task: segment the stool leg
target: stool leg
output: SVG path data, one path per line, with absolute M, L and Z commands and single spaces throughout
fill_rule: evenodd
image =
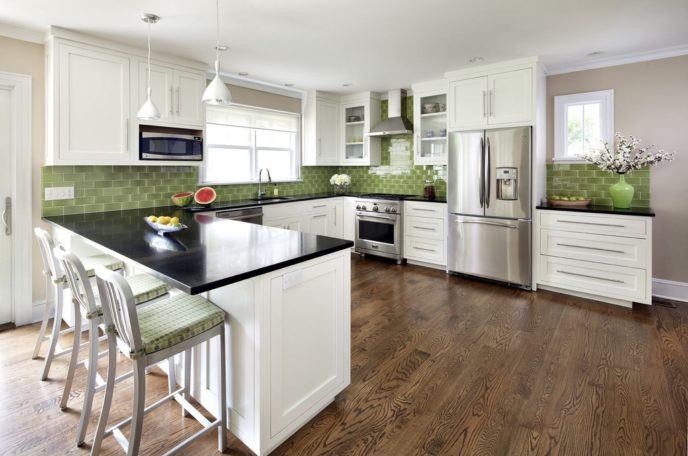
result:
M 42 321 L 37 341 L 32 355 L 32 359 L 36 359 L 39 353 L 41 345 L 42 345 L 47 327 L 48 322 L 50 318 L 50 312 L 53 306 L 53 300 L 54 298 L 50 296 L 53 290 L 52 284 L 50 278 L 46 276 L 46 293 L 47 293 L 45 306 L 44 308 Z
M 182 395 L 185 400 L 188 401 L 190 400 L 190 392 L 191 370 L 191 349 L 184 350 L 184 386 Z M 184 417 L 189 416 L 189 412 L 187 411 L 185 407 L 182 407 L 182 416 Z
M 80 345 L 81 331 L 76 329 L 81 327 L 81 315 L 79 305 L 74 301 L 75 327 L 73 343 L 67 377 L 66 377 L 63 395 L 60 404 L 60 409 L 66 409 L 70 393 L 74 375 L 78 361 L 79 347 Z
M 226 368 L 225 333 L 224 328 L 220 334 L 220 370 L 220 385 L 219 403 L 218 405 L 221 418 L 220 426 L 218 429 L 218 448 L 220 452 L 224 452 L 227 448 L 227 428 L 228 422 L 227 415 Z
M 79 424 L 77 430 L 77 446 L 81 446 L 84 442 L 92 409 L 93 398 L 95 390 L 98 360 L 98 342 L 99 336 L 98 331 L 98 327 L 96 319 L 89 320 L 89 344 L 88 367 L 83 406 L 81 411 Z
M 49 347 L 45 357 L 43 370 L 41 380 L 46 380 L 48 377 L 59 335 L 63 312 L 63 293 L 64 289 L 63 284 L 53 284 L 53 290 L 55 294 L 54 298 L 55 300 L 53 324 L 52 331 L 49 342 Z
M 116 374 L 116 359 L 117 349 L 114 335 L 110 334 L 108 338 L 108 367 L 106 385 L 102 408 L 94 440 L 91 451 L 91 455 L 99 455 L 100 449 L 106 428 L 115 384 Z
M 168 393 L 171 394 L 176 388 L 176 374 L 174 360 L 174 355 L 168 359 Z
M 134 362 L 134 374 L 135 392 L 134 399 L 133 416 L 129 441 L 128 451 L 128 455 L 133 456 L 138 454 L 141 441 L 142 428 L 143 424 L 145 403 L 145 365 L 143 360 L 139 359 Z

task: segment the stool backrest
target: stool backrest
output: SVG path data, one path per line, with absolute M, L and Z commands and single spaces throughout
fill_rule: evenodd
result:
M 53 254 L 53 250 L 55 245 L 51 235 L 44 229 L 37 227 L 33 229 L 38 240 L 43 266 L 43 273 L 47 276 L 51 276 L 52 281 L 57 281 L 62 279 L 63 273 Z
M 95 271 L 105 323 L 108 327 L 112 327 L 116 330 L 118 346 L 126 353 L 133 354 L 142 352 L 143 348 L 134 296 L 128 283 L 120 274 L 99 266 Z
M 72 253 L 67 251 L 63 246 L 58 246 L 53 249 L 53 254 L 65 276 L 73 297 L 87 313 L 87 318 L 94 318 L 99 316 L 95 298 L 89 277 L 80 259 Z

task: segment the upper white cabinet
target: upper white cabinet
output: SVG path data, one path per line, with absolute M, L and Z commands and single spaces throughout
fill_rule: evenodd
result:
M 308 94 L 304 104 L 303 141 L 303 153 L 302 164 L 306 166 L 316 166 L 339 165 L 339 104 L 334 95 L 313 91 Z
M 381 156 L 380 138 L 366 136 L 370 131 L 372 125 L 380 121 L 380 99 L 378 95 L 370 92 L 343 97 L 340 112 L 340 121 L 343 126 L 342 130 L 340 164 L 345 166 L 350 165 L 370 166 L 380 164 Z
M 133 131 L 134 125 L 131 120 L 130 93 L 130 58 L 126 55 L 87 46 L 58 42 L 52 44 L 48 72 L 49 77 L 48 128 L 47 148 L 48 164 L 126 164 L 131 160 Z
M 139 124 L 136 113 L 146 99 L 147 73 L 144 51 L 115 43 L 85 36 L 56 27 L 51 27 L 51 35 L 46 43 L 47 77 L 46 165 L 128 165 L 151 164 L 138 161 L 138 136 Z M 159 126 L 188 127 L 198 130 L 204 127 L 204 109 L 201 99 L 206 80 L 204 65 L 170 57 L 168 61 L 158 60 L 151 68 L 152 99 L 162 114 L 159 121 L 145 123 Z
M 204 123 L 204 112 L 201 100 L 206 81 L 204 73 L 185 71 L 162 65 L 151 64 L 151 85 L 153 101 L 161 113 L 161 119 L 150 124 L 161 125 L 197 126 L 202 128 Z M 137 107 L 142 105 L 145 101 L 147 96 L 147 62 L 143 60 L 138 60 L 138 94 Z
M 479 129 L 494 126 L 510 126 L 535 123 L 535 61 L 516 62 L 448 73 L 449 85 L 448 109 L 449 113 L 449 130 Z
M 448 147 L 447 142 L 447 90 L 448 86 L 446 81 L 440 81 L 429 83 L 417 84 L 413 85 L 414 106 L 414 165 L 442 165 L 447 164 Z

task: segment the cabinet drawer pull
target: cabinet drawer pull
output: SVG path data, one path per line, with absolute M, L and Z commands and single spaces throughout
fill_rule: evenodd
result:
M 602 280 L 615 283 L 619 283 L 624 284 L 625 282 L 621 280 L 615 279 L 611 279 L 602 277 L 583 274 L 570 272 L 561 270 L 557 270 L 557 273 L 588 278 Z
M 555 245 L 566 247 L 585 249 L 600 251 L 616 253 L 624 254 L 626 252 L 619 250 L 602 248 L 586 246 L 577 245 L 562 243 L 558 243 Z
M 326 214 L 320 214 L 318 215 L 313 215 L 312 218 L 320 218 L 325 217 L 328 215 Z
M 436 231 L 436 229 L 434 228 L 430 228 L 426 227 L 416 226 L 414 224 L 413 228 L 423 230 L 432 231 Z
M 625 225 L 613 224 L 602 223 L 588 222 L 583 222 L 567 220 L 559 220 L 558 218 L 557 222 L 562 223 L 578 224 L 585 225 L 592 225 L 599 226 L 614 227 L 623 228 L 627 227 Z
M 416 211 L 427 212 L 437 212 L 433 209 L 419 208 L 412 207 L 412 210 Z
M 430 252 L 435 253 L 437 252 L 433 249 L 425 248 L 420 247 L 412 246 L 413 249 L 418 250 Z
M 316 205 L 312 206 L 313 209 L 318 208 L 326 207 L 326 204 L 321 204 L 323 205 Z

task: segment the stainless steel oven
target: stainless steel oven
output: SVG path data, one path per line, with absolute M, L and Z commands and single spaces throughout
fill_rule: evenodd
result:
M 370 198 L 362 198 L 356 201 L 355 251 L 362 254 L 369 254 L 394 259 L 399 263 L 403 261 L 402 242 L 402 221 L 401 214 L 402 206 L 401 195 L 370 195 Z

